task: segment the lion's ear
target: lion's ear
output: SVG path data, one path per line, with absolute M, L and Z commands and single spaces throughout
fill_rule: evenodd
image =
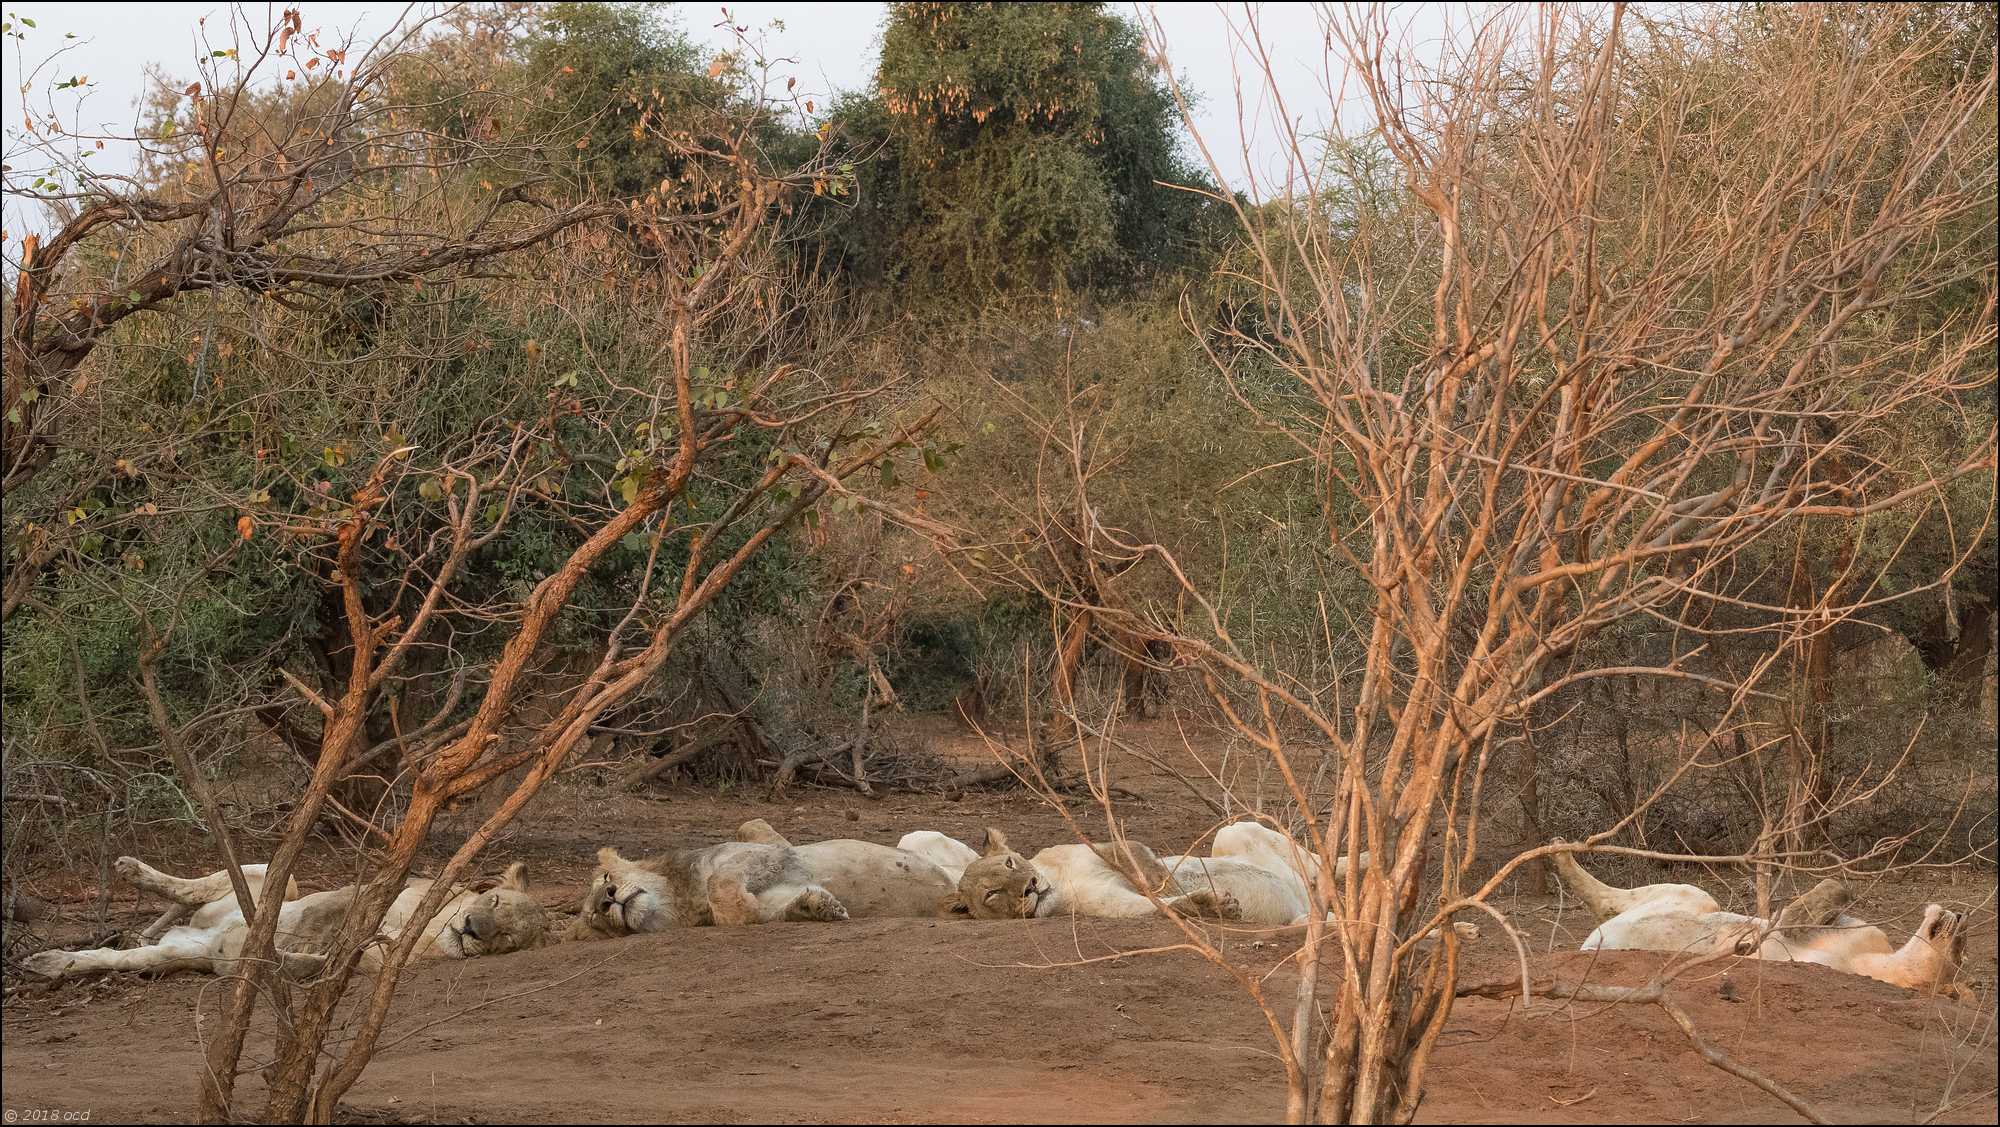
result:
M 982 848 L 982 856 L 992 857 L 1013 851 L 1003 831 L 995 827 L 988 826 L 986 830 Z
M 526 863 L 517 861 L 508 867 L 500 881 L 499 887 L 519 892 L 527 892 L 529 888 Z
M 599 849 L 597 853 L 597 859 L 600 867 L 608 869 L 622 864 L 624 860 L 615 847 L 606 846 Z

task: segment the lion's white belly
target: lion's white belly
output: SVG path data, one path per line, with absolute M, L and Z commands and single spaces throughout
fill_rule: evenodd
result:
M 1089 846 L 1078 844 L 1048 846 L 1029 861 L 1052 891 L 1038 903 L 1035 912 L 1037 918 L 1066 915 L 1112 918 L 1142 918 L 1160 914 L 1154 902 L 1133 887 L 1123 874 L 1112 868 Z
M 1275 871 L 1246 860 L 1231 858 L 1165 857 L 1161 861 L 1172 873 L 1183 894 L 1211 890 L 1233 896 L 1241 910 L 1242 923 L 1267 926 L 1288 925 L 1305 916 L 1310 909 L 1304 885 L 1289 871 Z
M 849 918 L 919 918 L 942 914 L 944 903 L 956 887 L 956 878 L 923 856 L 897 848 L 860 840 L 836 839 L 796 847 L 795 852 L 810 873 L 813 883 L 829 891 L 847 911 Z
M 966 868 L 978 859 L 979 854 L 968 845 L 938 831 L 922 830 L 906 834 L 897 844 L 898 849 L 925 859 L 942 870 L 954 885 L 961 879 Z

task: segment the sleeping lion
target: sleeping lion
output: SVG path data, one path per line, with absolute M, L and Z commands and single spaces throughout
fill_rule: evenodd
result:
M 28 957 L 28 970 L 52 978 L 115 972 L 165 974 L 183 970 L 222 975 L 234 974 L 250 931 L 225 871 L 193 879 L 171 876 L 129 856 L 117 860 L 115 870 L 133 885 L 158 894 L 193 912 L 187 923 L 171 927 L 151 943 L 131 949 L 47 950 Z M 499 882 L 478 883 L 454 893 L 423 926 L 425 932 L 412 958 L 474 958 L 536 947 L 544 940 L 542 907 L 528 892 L 525 865 L 516 863 Z M 318 971 L 360 891 L 356 885 L 300 897 L 295 881 L 286 886 L 276 940 L 286 974 L 297 976 Z M 381 938 L 393 942 L 412 922 L 411 915 L 434 882 L 417 878 L 406 885 L 383 918 Z M 267 865 L 244 865 L 243 874 L 253 899 L 264 895 Z M 371 973 L 381 969 L 381 943 L 366 948 L 362 966 Z

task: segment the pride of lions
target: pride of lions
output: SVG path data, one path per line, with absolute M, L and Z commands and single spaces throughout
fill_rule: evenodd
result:
M 1249 819 L 1218 830 L 1210 856 L 1161 856 L 1139 843 L 1053 845 L 1028 858 L 1012 848 L 1003 832 L 989 828 L 981 851 L 934 830 L 908 833 L 894 847 L 849 838 L 795 845 L 762 819 L 743 824 L 730 842 L 633 861 L 606 847 L 575 917 L 561 937 L 552 935 L 519 863 L 499 880 L 460 888 L 427 920 L 410 919 L 432 882 L 412 880 L 383 919 L 383 937 L 392 940 L 412 925 L 424 928 L 417 957 L 458 959 L 510 953 L 559 939 L 601 939 L 682 927 L 885 918 L 966 917 L 983 920 L 1071 917 L 1138 918 L 1177 913 L 1254 929 L 1305 924 L 1321 859 L 1282 831 Z M 1700 955 L 1721 951 L 1767 960 L 1810 962 L 1925 992 L 1953 992 L 1965 941 L 1960 915 L 1930 904 L 1916 933 L 1898 949 L 1882 930 L 1844 912 L 1851 898 L 1839 881 L 1826 880 L 1769 920 L 1723 911 L 1711 895 L 1691 885 L 1663 884 L 1621 890 L 1596 880 L 1565 850 L 1553 858 L 1564 884 L 1599 921 L 1583 950 L 1637 949 Z M 127 856 L 115 868 L 126 880 L 174 905 L 131 949 L 45 950 L 28 957 L 27 969 L 50 978 L 110 972 L 232 974 L 249 931 L 226 872 L 193 879 L 173 877 Z M 284 888 L 278 942 L 287 974 L 316 973 L 359 889 L 355 886 L 301 896 L 294 881 Z M 253 899 L 265 894 L 265 865 L 242 869 Z M 1335 879 L 1370 861 L 1365 854 L 1335 859 Z M 364 966 L 379 969 L 379 943 L 364 954 Z M 1460 938 L 1477 938 L 1476 927 L 1454 924 Z

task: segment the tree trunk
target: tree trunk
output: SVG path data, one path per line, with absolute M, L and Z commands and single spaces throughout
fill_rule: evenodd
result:
M 1994 646 L 1994 608 L 1991 602 L 1973 601 L 1959 616 L 1957 637 L 1940 669 L 1949 700 L 1960 707 L 1969 708 L 1976 707 L 1985 679 L 1986 666 Z

